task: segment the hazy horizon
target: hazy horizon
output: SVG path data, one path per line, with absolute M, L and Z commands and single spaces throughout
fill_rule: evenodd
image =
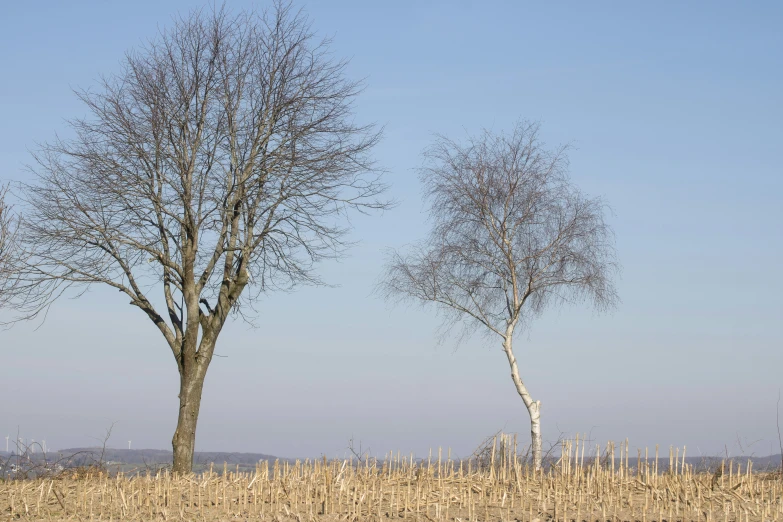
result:
M 350 437 L 379 456 L 391 450 L 421 455 L 440 446 L 464 457 L 495 431 L 518 432 L 521 445 L 529 439 L 529 417 L 509 378 L 508 364 L 497 341 L 476 336 L 456 345 L 455 338 L 439 340 L 439 319 L 433 309 L 390 305 L 372 294 L 387 248 L 400 248 L 424 238 L 428 226 L 415 170 L 435 132 L 460 140 L 485 128 L 508 131 L 518 118 L 542 121 L 541 136 L 550 146 L 572 142 L 570 176 L 586 193 L 607 199 L 623 271 L 617 286 L 622 301 L 614 313 L 598 315 L 585 306 L 551 309 L 515 339 L 520 371 L 534 398 L 541 400 L 545 447 L 562 434 L 587 433 L 599 444 L 629 438 L 631 448 L 687 446 L 689 454 L 780 454 L 776 415 L 783 363 L 783 204 L 783 179 L 778 154 L 783 138 L 783 3 L 759 2 L 749 6 L 718 2 L 635 4 L 569 2 L 562 4 L 402 2 L 387 7 L 341 0 L 328 3 L 300 2 L 320 35 L 333 35 L 333 55 L 351 59 L 348 75 L 367 82 L 356 104 L 357 122 L 385 124 L 385 136 L 374 153 L 400 206 L 381 215 L 352 217 L 358 243 L 343 261 L 322 264 L 320 274 L 335 287 L 301 288 L 291 293 L 270 293 L 259 303 L 255 330 L 237 319 L 225 327 L 207 376 L 195 450 L 264 453 L 284 457 L 343 456 Z M 114 421 L 111 444 L 119 448 L 169 449 L 176 421 L 178 376 L 170 351 L 153 324 L 116 292 L 96 287 L 77 300 L 60 299 L 42 324 L 20 324 L 0 334 L 0 450 L 6 435 L 46 441 L 49 448 L 79 447 L 102 439 Z M 117 71 L 124 53 L 150 38 L 174 16 L 205 4 L 199 1 L 141 2 L 130 5 L 89 2 L 3 5 L 0 21 L 0 149 L 0 182 L 28 179 L 24 168 L 37 144 L 68 133 L 63 120 L 86 114 L 70 89 L 96 87 L 99 76 Z M 236 10 L 252 4 L 239 0 L 229 5 Z

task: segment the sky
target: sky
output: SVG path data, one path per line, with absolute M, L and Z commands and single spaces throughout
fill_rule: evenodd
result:
M 783 4 L 703 2 L 310 2 L 300 2 L 319 34 L 331 36 L 334 56 L 349 58 L 348 77 L 366 80 L 366 89 L 356 102 L 356 121 L 385 125 L 384 139 L 373 152 L 399 205 L 383 214 L 353 217 L 355 246 L 343 261 L 323 263 L 318 271 L 331 286 L 267 294 L 259 304 L 255 329 L 238 320 L 224 328 L 205 384 L 196 450 L 259 452 L 285 457 L 345 456 L 350 439 L 379 457 L 389 450 L 425 456 L 430 448 L 450 448 L 454 456 L 468 456 L 485 437 L 501 430 L 529 439 L 529 417 L 513 386 L 499 341 L 478 336 L 462 342 L 438 336 L 439 319 L 434 309 L 391 305 L 373 294 L 388 248 L 401 248 L 425 237 L 428 222 L 415 169 L 436 132 L 460 140 L 483 129 L 509 131 L 517 119 L 540 120 L 542 139 L 551 146 L 570 143 L 570 174 L 582 191 L 608 200 L 622 273 L 616 284 L 622 302 L 612 313 L 598 314 L 584 306 L 551 309 L 514 340 L 521 373 L 534 399 L 541 400 L 545 447 L 562 437 L 586 432 L 595 445 L 628 438 L 632 448 L 686 446 L 689 455 L 779 453 L 776 413 L 783 363 L 783 177 L 778 157 L 783 137 Z M 156 327 L 116 293 L 96 288 L 80 298 L 59 300 L 42 324 L 21 324 L 0 333 L 0 451 L 5 435 L 45 441 L 51 449 L 96 445 L 113 424 L 109 447 L 170 448 L 178 409 L 176 364 Z M 0 181 L 23 181 L 36 144 L 69 133 L 64 119 L 86 115 L 71 89 L 95 86 L 98 77 L 118 71 L 123 54 L 151 38 L 176 15 L 204 5 L 200 1 L 4 2 L 0 5 Z M 267 4 L 231 0 L 232 10 Z

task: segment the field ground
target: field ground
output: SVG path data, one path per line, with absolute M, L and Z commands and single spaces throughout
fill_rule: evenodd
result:
M 55 477 L 0 482 L 0 520 L 207 521 L 229 520 L 308 521 L 362 521 L 367 520 L 456 521 L 627 521 L 655 522 L 691 521 L 783 521 L 783 483 L 780 472 L 755 472 L 749 462 L 723 461 L 711 472 L 697 472 L 672 452 L 666 472 L 640 455 L 629 456 L 626 449 L 616 460 L 614 448 L 600 456 L 586 457 L 584 447 L 565 442 L 562 457 L 544 471 L 535 472 L 515 454 L 514 447 L 501 441 L 492 451 L 466 462 L 435 457 L 424 462 L 401 457 L 376 460 L 261 462 L 253 472 L 233 471 L 226 466 L 221 474 L 213 471 L 178 477 L 165 471 L 138 475 L 64 472 Z

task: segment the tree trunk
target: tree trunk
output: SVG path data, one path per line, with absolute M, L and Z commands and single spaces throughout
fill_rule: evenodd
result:
M 173 452 L 173 466 L 172 471 L 184 474 L 192 473 L 194 455 L 196 428 L 199 413 L 204 381 L 203 372 L 198 371 L 194 368 L 189 371 L 182 371 L 180 375 L 180 406 L 177 426 L 172 440 Z
M 534 465 L 536 470 L 540 470 L 542 466 L 542 443 L 540 423 L 540 401 L 535 401 L 529 405 L 526 404 L 531 420 L 531 441 Z
M 540 470 L 542 466 L 542 444 L 540 422 L 540 409 L 541 405 L 540 401 L 533 401 L 526 387 L 520 377 L 517 362 L 513 353 L 512 344 L 513 326 L 506 336 L 503 345 L 503 349 L 507 356 L 511 369 L 511 374 L 512 380 L 518 393 L 522 399 L 529 413 L 531 422 L 531 445 L 535 470 Z

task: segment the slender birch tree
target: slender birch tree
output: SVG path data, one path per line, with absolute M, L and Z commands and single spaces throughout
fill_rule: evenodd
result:
M 32 170 L 37 179 L 26 187 L 22 242 L 28 260 L 17 296 L 26 318 L 39 313 L 70 287 L 78 291 L 95 284 L 115 289 L 157 327 L 176 362 L 180 380 L 178 424 L 172 440 L 175 472 L 189 472 L 192 468 L 196 429 L 204 382 L 219 336 L 232 311 L 246 315 L 260 295 L 272 290 L 322 283 L 314 269 L 317 261 L 342 255 L 346 246 L 347 212 L 382 209 L 384 186 L 369 154 L 381 135 L 374 127 L 355 124 L 352 104 L 362 85 L 346 78 L 346 62 L 331 57 L 328 40 L 316 39 L 306 16 L 280 1 L 267 11 L 231 13 L 225 8 L 198 11 L 177 19 L 144 47 L 127 54 L 120 72 L 103 78 L 98 89 L 77 92 L 89 116 L 68 122 L 75 137 L 47 143 L 36 154 Z
M 617 270 L 612 232 L 604 219 L 605 204 L 599 199 L 586 197 L 568 179 L 567 147 L 549 150 L 538 139 L 539 124 L 519 121 L 510 135 L 484 133 L 461 144 L 440 136 L 425 153 L 425 162 L 420 173 L 432 225 L 428 238 L 406 253 L 392 252 L 381 287 L 387 298 L 408 299 L 436 306 L 444 315 L 446 330 L 460 322 L 468 334 L 476 328 L 499 338 L 510 368 L 512 381 L 530 416 L 532 453 L 536 469 L 542 465 L 541 402 L 534 399 L 521 378 L 513 344 L 514 336 L 548 306 L 587 299 L 601 310 L 613 306 L 617 299 L 612 277 Z

